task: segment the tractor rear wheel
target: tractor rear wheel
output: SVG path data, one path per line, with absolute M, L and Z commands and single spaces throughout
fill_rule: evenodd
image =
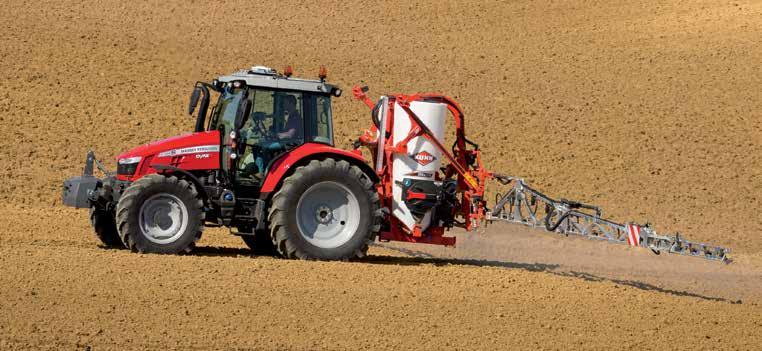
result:
M 116 214 L 116 221 L 119 234 L 124 245 L 133 251 L 144 253 L 158 253 L 167 254 L 186 253 L 192 251 L 204 228 L 203 223 L 204 218 L 203 203 L 192 183 L 173 176 L 167 176 L 156 174 L 150 174 L 139 179 L 127 188 L 117 205 Z
M 344 260 L 365 257 L 369 244 L 374 241 L 380 227 L 382 213 L 379 208 L 379 197 L 371 180 L 363 171 L 344 160 L 337 161 L 329 158 L 321 161 L 313 160 L 309 164 L 297 168 L 294 174 L 285 179 L 281 188 L 273 197 L 268 219 L 270 224 L 273 243 L 280 254 L 287 258 L 334 260 Z
M 89 211 L 89 218 L 97 237 L 106 248 L 125 248 L 119 236 L 116 225 L 113 211 L 110 211 L 96 207 L 91 207 Z

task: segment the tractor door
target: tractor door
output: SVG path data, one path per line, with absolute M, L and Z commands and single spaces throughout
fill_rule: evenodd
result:
M 236 152 L 232 147 L 233 141 L 230 134 L 235 130 L 235 120 L 241 103 L 241 99 L 244 94 L 243 89 L 234 88 L 229 84 L 221 93 L 218 101 L 212 112 L 212 116 L 209 122 L 208 130 L 216 130 L 220 132 L 221 138 L 221 168 L 226 174 L 230 175 L 230 170 L 235 161 L 230 155 Z
M 250 88 L 248 96 L 252 104 L 251 114 L 240 130 L 240 159 L 235 170 L 235 180 L 240 185 L 260 186 L 268 172 L 269 165 L 279 156 L 287 151 L 303 144 L 305 140 L 304 106 L 305 100 L 302 92 L 278 91 L 254 88 Z

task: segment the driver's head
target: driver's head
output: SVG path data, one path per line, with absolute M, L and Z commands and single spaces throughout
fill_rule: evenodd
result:
M 296 111 L 296 107 L 297 101 L 295 96 L 291 95 L 286 95 L 284 98 L 284 110 L 289 112 L 290 113 L 294 112 Z

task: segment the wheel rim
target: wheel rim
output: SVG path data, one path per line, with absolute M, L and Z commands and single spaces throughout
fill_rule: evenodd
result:
M 150 197 L 141 205 L 139 217 L 139 223 L 140 229 L 145 238 L 152 242 L 159 244 L 167 244 L 176 241 L 186 230 L 188 223 L 188 212 L 186 206 L 179 198 L 174 195 L 165 193 L 160 193 Z
M 336 248 L 346 243 L 353 237 L 359 226 L 360 220 L 360 207 L 357 199 L 353 193 L 345 186 L 336 182 L 324 181 L 313 185 L 302 194 L 297 205 L 297 223 L 300 234 L 306 241 L 320 248 Z

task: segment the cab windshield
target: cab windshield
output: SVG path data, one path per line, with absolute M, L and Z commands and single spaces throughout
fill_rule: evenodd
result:
M 212 111 L 212 115 L 207 130 L 212 130 L 229 131 L 233 130 L 234 122 L 242 94 L 242 89 L 225 89 L 220 96 L 218 102 Z

